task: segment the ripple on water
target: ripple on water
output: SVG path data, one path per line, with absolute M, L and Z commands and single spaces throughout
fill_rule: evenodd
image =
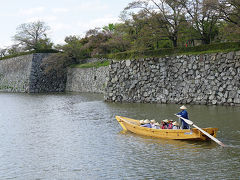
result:
M 239 148 L 240 144 L 239 139 L 240 139 L 239 126 L 231 126 L 231 121 L 229 126 L 218 122 L 221 117 L 217 116 L 215 112 L 222 112 L 221 116 L 225 116 L 221 107 L 210 109 L 200 106 L 190 106 L 192 114 L 205 114 L 213 119 L 214 124 L 208 124 L 220 128 L 219 138 L 226 144 L 228 144 L 228 148 L 222 148 L 212 142 L 181 141 L 150 138 L 136 135 L 132 133 L 121 133 L 121 128 L 115 119 L 115 115 L 121 115 L 138 118 L 164 118 L 169 114 L 173 114 L 178 107 L 173 105 L 136 104 L 104 103 L 101 96 L 89 94 L 35 95 L 10 94 L 0 94 L 0 107 L 1 111 L 0 132 L 1 137 L 0 142 L 0 179 L 95 179 L 193 179 L 232 179 L 236 179 L 240 177 L 239 171 L 240 153 Z M 203 123 L 204 120 L 209 123 L 211 121 L 207 118 L 198 122 Z M 228 120 L 235 122 L 237 117 L 233 117 Z M 232 111 L 236 111 L 233 107 Z M 192 117 L 197 120 L 197 117 Z

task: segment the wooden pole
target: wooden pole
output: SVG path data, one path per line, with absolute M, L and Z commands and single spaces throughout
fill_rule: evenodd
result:
M 204 134 L 214 141 L 218 144 L 224 147 L 225 145 L 220 141 L 208 133 L 202 129 L 200 128 L 196 125 L 190 120 L 184 118 L 179 115 L 174 114 L 176 115 L 176 116 L 184 120 L 187 124 L 191 125 L 196 128 Z

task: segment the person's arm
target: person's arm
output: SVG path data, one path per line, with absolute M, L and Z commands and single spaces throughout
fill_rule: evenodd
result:
M 186 119 L 188 119 L 188 115 L 187 111 L 183 111 L 181 116 Z
M 180 111 L 182 112 L 177 113 L 177 115 L 183 116 L 183 111 Z

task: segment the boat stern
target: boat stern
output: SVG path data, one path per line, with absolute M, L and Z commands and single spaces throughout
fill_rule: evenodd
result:
M 218 128 L 203 128 L 204 132 L 205 131 L 212 136 L 216 138 L 217 134 Z M 210 138 L 206 136 L 206 135 L 199 131 L 200 135 L 200 138 L 203 140 L 210 140 Z

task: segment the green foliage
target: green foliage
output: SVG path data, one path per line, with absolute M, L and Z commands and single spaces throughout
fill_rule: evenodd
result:
M 90 63 L 82 64 L 74 64 L 69 67 L 73 68 L 92 68 L 93 67 L 98 68 L 103 66 L 107 66 L 111 63 L 107 60 L 103 61 L 99 61 Z
M 113 32 L 115 29 L 115 25 L 113 24 L 108 24 L 108 26 L 104 26 L 103 29 L 103 30 Z
M 219 26 L 219 33 L 217 39 L 216 37 L 217 41 L 225 40 L 223 41 L 230 42 L 235 42 L 240 41 L 240 26 L 238 26 L 234 24 L 230 24 L 225 22 L 221 22 Z
M 52 49 L 53 45 L 53 44 L 50 40 L 49 38 L 44 38 L 46 39 L 39 39 L 38 43 L 37 41 L 34 48 L 36 51 L 39 50 Z
M 83 48 L 84 42 L 80 37 L 74 36 L 67 36 L 65 39 L 66 44 L 61 47 L 62 50 L 77 62 L 78 60 L 78 63 L 81 59 L 85 59 L 89 57 L 90 57 L 89 54 L 88 49 L 85 49 Z

